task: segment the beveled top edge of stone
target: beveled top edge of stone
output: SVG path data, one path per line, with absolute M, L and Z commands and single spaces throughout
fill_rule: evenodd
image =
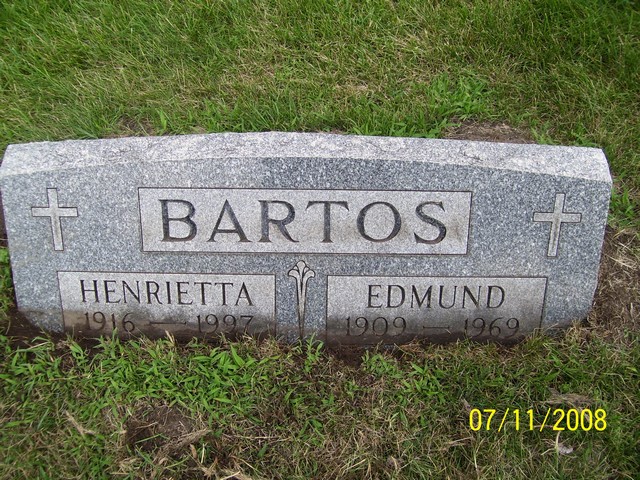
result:
M 596 148 L 484 142 L 473 141 L 398 137 L 383 137 L 318 133 L 280 132 L 251 132 L 247 133 L 222 133 L 152 137 L 131 137 L 90 140 L 69 140 L 53 142 L 39 142 L 8 145 L 0 170 L 0 179 L 37 172 L 136 162 L 153 162 L 237 158 L 296 158 L 384 160 L 437 163 L 511 170 L 542 174 L 580 178 L 611 183 L 608 163 L 602 150 Z

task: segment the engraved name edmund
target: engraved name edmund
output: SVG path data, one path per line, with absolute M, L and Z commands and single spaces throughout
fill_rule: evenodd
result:
M 506 339 L 515 338 L 538 327 L 541 321 L 546 287 L 546 278 L 480 277 L 384 277 L 328 276 L 327 318 L 327 335 L 334 340 L 345 343 L 403 342 L 413 337 L 424 337 L 456 334 L 473 338 L 487 338 Z
M 153 333 L 153 330 L 177 329 L 195 331 L 205 334 L 228 334 L 274 332 L 275 328 L 275 280 L 273 275 L 235 275 L 90 272 L 58 272 L 65 328 L 98 334 L 109 332 L 116 328 L 121 332 L 138 333 Z
M 163 251 L 323 253 L 453 254 L 467 254 L 471 198 L 471 192 L 324 190 L 138 188 L 143 251 Z

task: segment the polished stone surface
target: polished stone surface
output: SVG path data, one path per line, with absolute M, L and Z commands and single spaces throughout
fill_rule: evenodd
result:
M 601 149 L 401 138 L 269 132 L 32 143 L 8 146 L 0 172 L 4 208 L 18 307 L 36 324 L 55 331 L 66 329 L 94 333 L 114 327 L 154 335 L 166 330 L 191 335 L 226 333 L 274 334 L 291 340 L 312 335 L 333 343 L 397 343 L 419 336 L 444 341 L 466 335 L 478 339 L 514 340 L 538 328 L 562 327 L 587 316 L 595 290 L 611 185 L 607 162 Z M 99 302 L 89 301 L 95 279 Z

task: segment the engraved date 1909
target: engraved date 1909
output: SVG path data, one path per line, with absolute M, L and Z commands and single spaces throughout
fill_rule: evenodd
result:
M 410 332 L 410 327 L 405 317 L 371 317 L 360 316 L 346 318 L 346 336 L 353 337 L 369 336 L 380 337 L 393 337 L 416 332 Z M 500 317 L 487 319 L 480 317 L 464 319 L 463 333 L 470 338 L 495 338 L 508 339 L 515 336 L 520 328 L 520 321 L 514 317 Z M 434 329 L 441 328 L 445 331 L 450 331 L 452 327 L 431 327 L 423 325 L 423 329 Z
M 407 322 L 405 318 L 401 317 L 389 318 L 380 316 L 375 318 L 368 318 L 362 316 L 354 318 L 350 317 L 346 318 L 347 336 L 358 336 L 371 335 L 379 337 L 386 336 L 398 336 L 403 334 L 407 328 Z

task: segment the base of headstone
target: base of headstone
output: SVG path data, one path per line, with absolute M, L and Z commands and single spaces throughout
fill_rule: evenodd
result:
M 565 327 L 588 314 L 595 290 L 611 185 L 607 161 L 600 149 L 422 139 L 269 132 L 31 143 L 8 146 L 0 172 L 3 202 L 18 308 L 32 323 L 52 331 L 67 331 L 86 336 L 119 334 L 157 336 L 169 333 L 180 337 L 273 336 L 289 341 L 312 337 L 334 345 L 402 344 L 417 338 L 439 341 L 466 339 L 513 342 L 537 329 Z

